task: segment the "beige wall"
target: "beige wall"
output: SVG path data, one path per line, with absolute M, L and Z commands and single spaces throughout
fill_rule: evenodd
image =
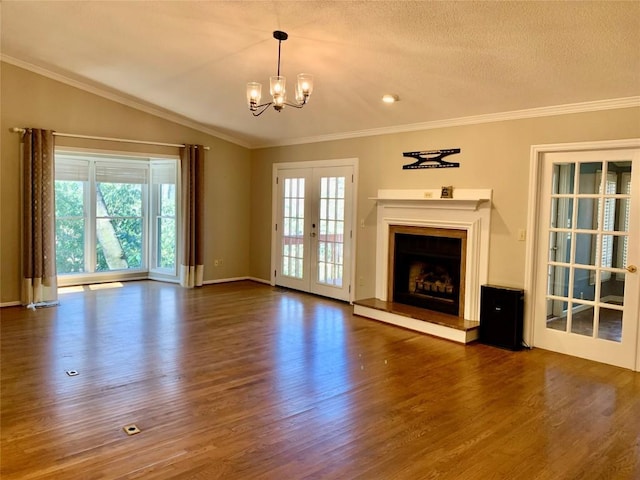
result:
M 205 223 L 207 247 L 205 255 L 205 280 L 250 276 L 267 280 L 270 276 L 271 202 L 272 163 L 347 158 L 359 158 L 358 224 L 364 219 L 365 228 L 358 227 L 356 268 L 357 274 L 356 298 L 373 297 L 375 289 L 375 203 L 369 199 L 381 188 L 438 188 L 444 184 L 460 188 L 492 188 L 494 193 L 491 232 L 489 282 L 497 284 L 519 286 L 524 285 L 525 243 L 517 240 L 518 229 L 526 228 L 530 145 L 618 139 L 640 137 L 640 108 L 633 108 L 490 123 L 250 151 L 220 139 L 3 63 L 1 74 L 0 243 L 0 303 L 19 300 L 19 190 L 18 135 L 9 132 L 9 127 L 24 126 L 54 129 L 61 132 L 151 140 L 172 143 L 199 143 L 211 146 L 205 169 L 206 198 Z M 406 151 L 458 147 L 463 151 L 453 158 L 462 164 L 458 169 L 402 170 L 401 166 L 409 161 L 401 156 Z M 122 145 L 94 143 L 86 146 L 109 149 L 123 148 Z M 224 258 L 224 266 L 214 267 L 215 258 Z M 70 140 L 59 140 L 58 144 L 71 144 Z M 150 153 L 168 151 L 160 149 Z
M 9 131 L 10 127 L 28 127 L 47 128 L 62 132 L 111 137 L 119 137 L 171 143 L 188 143 L 209 145 L 211 149 L 207 154 L 205 168 L 205 237 L 206 243 L 204 281 L 249 275 L 250 267 L 248 256 L 250 224 L 250 152 L 246 149 L 212 136 L 47 78 L 2 62 L 1 67 L 1 83 L 0 212 L 0 304 L 19 300 L 20 293 L 19 136 Z M 176 154 L 178 149 L 123 144 L 72 140 L 56 137 L 56 145 L 70 145 L 104 149 Z M 225 259 L 223 266 L 214 267 L 215 258 Z
M 493 188 L 493 202 L 490 243 L 489 283 L 523 287 L 524 279 L 526 242 L 518 241 L 517 230 L 526 228 L 530 154 L 531 145 L 594 141 L 640 137 L 640 108 L 623 109 L 488 123 L 295 146 L 255 150 L 251 152 L 252 205 L 251 275 L 268 280 L 270 271 L 270 255 L 269 244 L 271 219 L 270 194 L 272 163 L 359 157 L 358 225 L 363 219 L 366 227 L 357 230 L 356 298 L 374 297 L 375 293 L 375 202 L 367 198 L 376 196 L 378 189 L 439 188 L 445 184 L 460 188 Z M 402 157 L 402 152 L 461 147 L 461 154 L 448 158 L 461 164 L 459 169 L 443 169 L 402 170 L 402 165 L 411 161 Z

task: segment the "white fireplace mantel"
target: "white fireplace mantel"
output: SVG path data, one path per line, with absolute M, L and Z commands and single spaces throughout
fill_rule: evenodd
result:
M 378 191 L 377 197 L 370 197 L 371 200 L 375 200 L 378 204 L 384 204 L 405 203 L 420 208 L 452 209 L 465 210 L 478 210 L 480 204 L 491 201 L 492 189 L 454 189 L 453 194 L 453 198 L 440 198 L 441 190 L 437 189 L 430 189 L 416 190 L 412 189 L 396 190 L 391 190 L 383 189 Z
M 387 301 L 388 264 L 389 252 L 389 230 L 392 225 L 398 225 L 437 228 L 459 229 L 467 232 L 466 266 L 464 320 L 479 321 L 480 299 L 480 286 L 488 280 L 489 243 L 492 189 L 454 189 L 452 199 L 440 199 L 440 189 L 422 190 L 412 190 L 379 190 L 376 198 L 377 206 L 376 288 L 376 299 Z

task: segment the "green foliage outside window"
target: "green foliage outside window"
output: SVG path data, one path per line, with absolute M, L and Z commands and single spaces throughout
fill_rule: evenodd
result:
M 83 199 L 84 193 L 83 182 L 75 181 L 62 181 L 56 180 L 55 185 L 56 236 L 56 265 L 58 274 L 84 272 L 84 243 L 85 223 L 83 213 Z
M 108 183 L 102 182 L 96 184 L 97 218 L 96 224 L 97 236 L 96 252 L 97 256 L 96 271 L 106 271 L 118 269 L 139 268 L 143 266 L 142 249 L 143 224 L 142 219 L 142 185 L 138 184 L 118 183 Z

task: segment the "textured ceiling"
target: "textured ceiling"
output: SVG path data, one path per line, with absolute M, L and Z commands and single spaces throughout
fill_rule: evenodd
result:
M 4 60 L 41 69 L 174 113 L 249 146 L 274 145 L 336 137 L 455 118 L 640 95 L 640 2 L 477 2 L 343 1 L 143 1 L 3 1 L 1 5 L 2 53 Z M 245 87 L 247 81 L 259 81 L 268 95 L 268 77 L 275 74 L 278 42 L 271 35 L 276 28 L 290 33 L 282 48 L 282 73 L 292 82 L 300 71 L 315 75 L 315 89 L 308 106 L 301 110 L 288 108 L 279 114 L 272 109 L 255 119 L 246 108 Z M 386 93 L 398 94 L 401 102 L 385 106 L 379 99 Z

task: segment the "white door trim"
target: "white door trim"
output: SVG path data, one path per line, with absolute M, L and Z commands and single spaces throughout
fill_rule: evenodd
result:
M 640 138 L 627 139 L 557 144 L 532 145 L 530 156 L 527 230 L 531 234 L 527 235 L 526 246 L 525 279 L 525 295 L 528 300 L 525 304 L 524 333 L 524 341 L 530 345 L 534 345 L 534 322 L 533 315 L 536 296 L 541 293 L 535 291 L 535 287 L 537 275 L 537 262 L 535 256 L 538 250 L 537 240 L 538 222 L 539 217 L 538 213 L 541 202 L 540 188 L 542 169 L 542 161 L 546 153 L 559 152 L 626 149 L 633 148 L 640 148 Z M 640 354 L 636 359 L 636 370 L 640 372 Z M 638 352 L 640 352 L 640 334 L 638 340 Z
M 276 185 L 277 178 L 280 170 L 302 168 L 335 167 L 347 166 L 353 168 L 353 180 L 352 193 L 353 197 L 352 208 L 352 234 L 350 239 L 351 245 L 351 265 L 349 283 L 352 287 L 349 296 L 349 302 L 353 303 L 355 295 L 356 264 L 357 250 L 356 252 L 357 238 L 357 222 L 359 159 L 357 158 L 288 162 L 274 163 L 272 167 L 272 215 L 271 238 L 271 261 L 270 284 L 275 287 L 276 283 L 275 269 L 278 263 L 277 240 L 277 234 L 275 227 L 278 221 L 278 204 L 279 200 Z

